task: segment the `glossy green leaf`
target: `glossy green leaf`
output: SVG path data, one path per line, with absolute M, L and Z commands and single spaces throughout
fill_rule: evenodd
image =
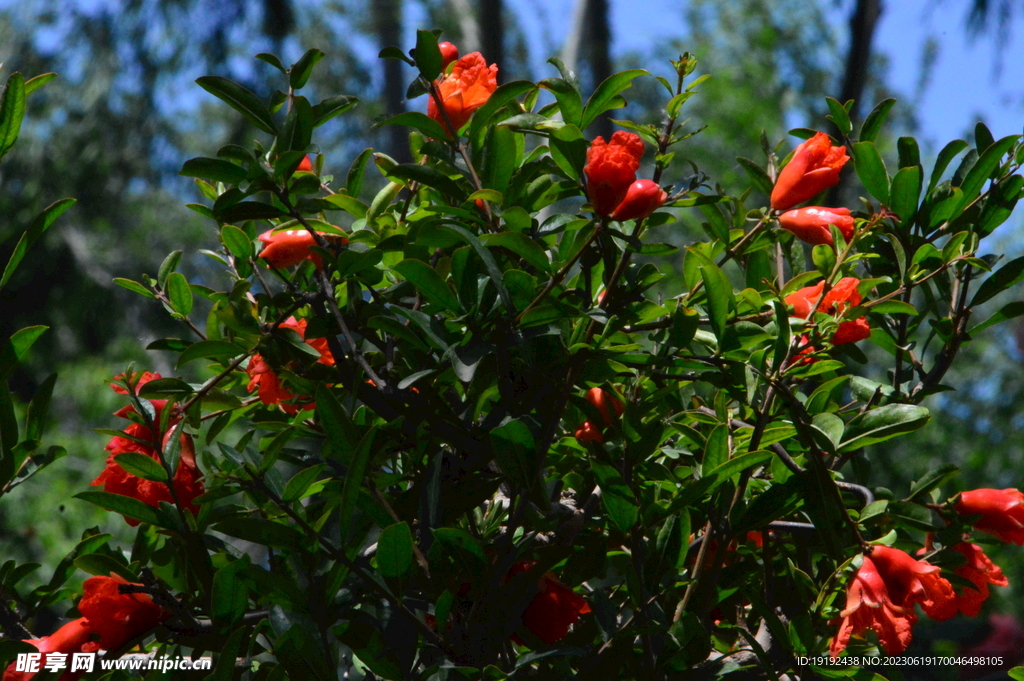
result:
M 950 142 L 939 152 L 934 166 L 930 178 L 927 192 L 930 194 L 935 188 L 948 167 L 950 162 L 969 145 L 963 140 L 958 139 Z
M 218 76 L 204 76 L 197 79 L 196 83 L 206 90 L 226 103 L 241 114 L 249 122 L 262 131 L 272 135 L 277 135 L 277 129 L 269 110 L 257 96 L 249 90 L 229 79 Z
M 859 135 L 859 140 L 863 142 L 867 141 L 872 142 L 876 139 L 891 109 L 896 102 L 895 98 L 888 98 L 883 100 L 876 105 L 865 119 L 861 127 Z
M 902 224 L 908 225 L 917 212 L 918 202 L 923 180 L 921 166 L 902 167 L 893 178 L 891 190 L 891 210 L 898 215 Z
M 602 501 L 613 524 L 622 532 L 629 532 L 639 517 L 639 508 L 631 491 L 623 479 L 620 472 L 611 466 L 602 463 L 592 462 L 591 467 L 600 484 L 602 492 Z
M 980 323 L 969 330 L 969 334 L 972 335 L 989 327 L 1019 316 L 1024 315 L 1024 302 L 1016 301 L 1003 306 L 1000 310 L 986 320 Z
M 997 295 L 1024 280 L 1024 256 L 1011 261 L 1001 267 L 983 281 L 970 302 L 970 307 L 974 307 L 988 301 Z
M 302 549 L 304 538 L 301 532 L 287 525 L 267 519 L 254 517 L 235 517 L 220 521 L 212 528 L 227 535 L 259 544 L 283 548 Z
M 74 498 L 80 499 L 139 521 L 167 529 L 174 529 L 173 524 L 169 522 L 158 509 L 154 508 L 135 498 L 101 491 L 87 491 L 74 494 Z
M 757 189 L 765 195 L 770 197 L 773 187 L 773 183 L 765 170 L 757 163 L 749 159 L 737 156 L 736 160 L 747 173 L 751 181 Z
M 413 259 L 406 259 L 394 265 L 393 269 L 412 284 L 425 295 L 428 300 L 452 312 L 457 312 L 462 308 L 458 298 L 436 271 L 427 264 L 421 261 Z
M 843 135 L 849 135 L 852 131 L 853 127 L 848 113 L 845 107 L 836 100 L 830 97 L 826 97 L 826 102 L 829 108 L 830 114 L 827 118 L 832 121 Z
M 857 174 L 870 194 L 883 204 L 889 204 L 889 178 L 882 158 L 873 142 L 867 141 L 853 143 L 854 161 Z
M 348 467 L 342 488 L 342 492 L 338 504 L 338 512 L 339 534 L 343 539 L 347 537 L 348 531 L 360 492 L 364 486 L 364 477 L 370 460 L 376 453 L 373 446 L 379 430 L 375 425 L 363 436 L 348 463 Z
M 186 316 L 192 311 L 194 300 L 192 292 L 187 280 L 181 273 L 173 272 L 168 277 L 166 286 L 166 290 L 171 306 L 176 312 Z
M 983 237 L 989 235 L 1009 218 L 1019 199 L 1024 188 L 1024 176 L 1018 175 L 1013 175 L 1003 179 L 993 186 L 983 208 L 975 228 L 978 234 Z
M 348 111 L 355 107 L 359 101 L 356 97 L 344 95 L 327 98 L 313 106 L 311 111 L 312 117 L 311 123 L 313 128 L 317 128 L 335 117 Z
M 499 247 L 506 248 L 525 260 L 532 266 L 542 272 L 549 272 L 550 266 L 546 252 L 535 241 L 524 234 L 516 232 L 500 232 L 502 233 L 481 235 L 480 240 L 489 247 Z
M 314 67 L 318 63 L 326 56 L 324 52 L 318 49 L 314 48 L 304 53 L 296 63 L 291 68 L 289 72 L 289 82 L 292 88 L 296 90 L 304 87 L 310 76 Z
M 551 92 L 555 97 L 562 119 L 566 123 L 580 128 L 583 117 L 583 104 L 579 91 L 563 79 L 546 79 L 539 82 L 539 86 Z
M 2 94 L 0 94 L 0 158 L 7 154 L 13 146 L 19 135 L 26 108 L 26 89 L 23 74 L 15 72 L 8 78 Z
M 213 340 L 207 340 L 194 343 L 180 353 L 176 363 L 176 369 L 196 359 L 208 359 L 219 361 L 233 359 L 246 352 L 245 349 L 227 341 Z
M 646 70 L 635 69 L 615 73 L 602 82 L 588 100 L 583 110 L 580 130 L 585 129 L 599 116 L 606 111 L 624 107 L 625 101 L 618 95 L 632 86 L 632 81 L 642 75 L 650 75 Z
M 537 480 L 538 454 L 534 438 L 527 425 L 520 420 L 514 419 L 489 432 L 489 440 L 496 460 L 502 471 L 520 486 L 528 489 L 533 487 Z
M 161 464 L 148 455 L 137 452 L 125 452 L 114 457 L 115 462 L 124 470 L 130 474 L 143 479 L 159 482 L 165 482 L 169 479 L 167 472 Z
M 119 278 L 114 278 L 112 282 L 123 288 L 134 292 L 146 298 L 154 299 L 157 297 L 143 285 L 140 283 L 129 279 Z
M 244 168 L 229 161 L 211 158 L 197 157 L 186 161 L 179 172 L 181 176 L 202 178 L 214 182 L 222 182 L 226 184 L 240 184 L 248 178 L 248 171 Z
M 375 124 L 374 128 L 386 125 L 400 125 L 412 128 L 431 138 L 440 140 L 449 139 L 450 135 L 446 131 L 442 125 L 430 118 L 425 114 L 418 112 L 404 112 L 379 123 Z
M 432 31 L 418 30 L 416 36 L 416 46 L 413 56 L 421 77 L 428 82 L 435 80 L 441 73 L 443 66 L 443 58 L 438 45 L 437 38 Z
M 459 183 L 432 167 L 418 164 L 402 164 L 388 170 L 386 174 L 389 178 L 407 182 L 412 181 L 431 187 L 460 201 L 465 199 L 467 192 Z
M 839 448 L 839 452 L 847 452 L 856 450 L 869 445 L 885 441 L 902 434 L 914 431 L 924 426 L 930 418 L 928 409 L 917 405 L 901 404 L 890 404 L 872 409 L 849 425 L 846 430 L 845 439 Z
M 704 282 L 708 300 L 708 311 L 713 331 L 720 342 L 725 338 L 728 316 L 734 304 L 734 299 L 732 286 L 725 274 L 721 269 L 713 265 L 704 265 L 699 268 Z
M 66 210 L 76 203 L 76 199 L 62 199 L 50 205 L 34 219 L 31 225 L 23 234 L 16 245 L 10 257 L 0 280 L 0 289 L 6 285 L 28 250 Z
M 960 187 L 964 195 L 962 200 L 961 207 L 965 207 L 978 197 L 984 185 L 999 167 L 1003 158 L 1015 145 L 1021 135 L 1010 135 L 999 140 L 986 149 L 967 173 Z
M 29 350 L 36 341 L 49 327 L 43 326 L 32 326 L 16 331 L 4 344 L 0 350 L 0 380 L 8 379 L 20 361 L 25 357 Z
M 379 571 L 381 575 L 387 578 L 398 578 L 407 574 L 412 567 L 414 555 L 413 549 L 414 545 L 412 533 L 407 522 L 401 522 L 389 526 L 383 529 L 378 540 L 376 557 Z

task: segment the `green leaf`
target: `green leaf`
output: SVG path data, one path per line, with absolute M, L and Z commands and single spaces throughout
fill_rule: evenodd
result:
M 324 470 L 324 464 L 318 464 L 297 472 L 285 486 L 285 490 L 281 495 L 282 501 L 289 502 L 293 502 L 302 499 L 308 489 Z
M 478 148 L 482 145 L 487 126 L 491 118 L 503 107 L 520 95 L 537 87 L 534 83 L 527 81 L 513 81 L 499 86 L 483 105 L 475 111 L 472 118 L 468 135 L 473 142 L 474 148 Z
M 536 269 L 545 273 L 549 272 L 550 266 L 546 252 L 535 241 L 524 234 L 517 232 L 503 232 L 495 234 L 485 234 L 480 236 L 481 241 L 489 247 L 501 247 L 506 248 L 525 260 Z
M 350 197 L 358 197 L 361 191 L 367 159 L 369 159 L 373 153 L 373 148 L 366 148 L 356 158 L 351 165 L 346 176 L 346 191 Z M 365 205 L 362 211 L 363 215 L 358 217 L 365 216 Z
M 635 502 L 634 496 L 618 470 L 606 464 L 591 462 L 591 468 L 600 482 L 603 503 L 613 524 L 623 533 L 629 532 L 639 518 L 639 509 Z
M 19 135 L 26 108 L 26 89 L 23 74 L 15 72 L 8 78 L 3 92 L 0 96 L 0 157 L 6 155 L 13 146 Z
M 502 273 L 489 250 L 485 247 L 478 237 L 460 225 L 453 223 L 446 223 L 444 226 L 460 235 L 473 249 L 483 262 L 490 278 L 502 300 L 503 304 L 507 310 L 511 311 L 515 309 L 507 290 L 504 285 Z
M 908 499 L 913 500 L 929 493 L 933 490 L 946 483 L 958 474 L 960 469 L 955 464 L 945 464 L 930 471 L 912 485 Z
M 889 204 L 889 179 L 884 163 L 878 150 L 874 143 L 869 141 L 861 141 L 853 144 L 855 168 L 858 176 L 871 195 L 883 204 Z
M 119 278 L 114 278 L 112 282 L 121 287 L 139 294 L 150 299 L 154 299 L 157 297 L 143 285 L 140 283 L 129 279 Z
M 604 80 L 588 100 L 582 114 L 581 130 L 586 129 L 598 116 L 607 111 L 625 106 L 625 101 L 618 94 L 631 87 L 633 80 L 642 75 L 650 75 L 646 70 L 636 69 L 616 73 Z
M 934 190 L 949 164 L 956 156 L 968 146 L 967 142 L 963 140 L 958 139 L 950 142 L 942 149 L 938 155 L 930 177 L 927 193 L 930 194 Z
M 315 65 L 319 62 L 326 56 L 324 52 L 318 49 L 314 48 L 304 53 L 297 62 L 293 64 L 289 72 L 289 82 L 292 89 L 296 90 L 304 87 L 310 76 Z
M 234 678 L 236 671 L 236 662 L 239 657 L 244 656 L 243 647 L 247 640 L 249 628 L 245 625 L 236 629 L 227 639 L 219 652 L 216 665 L 212 673 L 206 677 L 206 681 L 230 681 Z M 276 681 L 286 678 L 281 674 Z M 269 674 L 268 679 L 275 678 Z
M 172 308 L 177 312 L 186 316 L 192 311 L 194 301 L 192 292 L 187 280 L 180 272 L 173 272 L 168 277 L 166 287 L 166 291 Z
M 338 505 L 339 513 L 338 517 L 339 531 L 339 536 L 345 541 L 359 495 L 364 486 L 364 477 L 369 461 L 375 453 L 373 446 L 378 430 L 378 426 L 373 426 L 360 441 L 349 463 Z
M 404 112 L 374 125 L 375 128 L 385 125 L 400 125 L 412 128 L 422 133 L 428 137 L 440 140 L 450 139 L 450 135 L 445 130 L 441 124 L 428 117 L 426 114 L 419 112 Z
M 30 79 L 25 82 L 25 92 L 26 96 L 30 94 L 40 87 L 44 85 L 57 77 L 57 73 L 49 73 L 41 74 Z
M 382 531 L 378 540 L 376 557 L 379 571 L 384 578 L 398 578 L 407 574 L 413 565 L 413 538 L 408 522 L 400 522 L 387 527 Z
M 530 490 L 537 482 L 538 453 L 535 440 L 527 425 L 518 419 L 512 419 L 503 425 L 490 431 L 489 436 L 491 447 L 496 460 L 502 471 L 520 486 Z
M 213 529 L 227 535 L 267 546 L 296 549 L 302 549 L 304 537 L 299 531 L 290 526 L 267 519 L 252 517 L 232 517 L 213 525 Z
M 1024 667 L 1020 666 L 1011 668 L 1007 672 L 1008 676 L 1016 681 L 1024 681 Z
M 276 55 L 269 53 L 258 53 L 254 57 L 278 69 L 283 74 L 287 75 L 287 70 Z
M 18 364 L 25 356 L 36 341 L 49 327 L 43 326 L 33 326 L 21 329 L 15 332 L 0 349 L 0 380 L 5 380 L 9 378 Z
M 891 191 L 891 208 L 899 217 L 902 224 L 908 225 L 916 213 L 923 179 L 921 166 L 914 166 L 901 168 L 893 179 Z
M 977 222 L 975 229 L 979 236 L 987 236 L 1008 219 L 1015 207 L 1021 195 L 1021 191 L 1024 187 L 1024 176 L 1018 175 L 1013 175 L 1003 179 L 992 187 Z
M 827 104 L 831 114 L 827 118 L 832 121 L 843 135 L 846 136 L 852 132 L 853 127 L 846 108 L 836 100 L 830 97 L 826 97 Z
M 752 467 L 760 464 L 770 459 L 772 455 L 769 451 L 758 450 L 735 457 L 715 468 L 703 476 L 702 480 L 709 480 L 711 484 L 710 490 L 734 476 Z
M 34 219 L 32 223 L 20 238 L 9 259 L 0 282 L 0 289 L 6 285 L 28 250 L 46 231 L 54 222 L 61 215 L 77 201 L 74 199 L 62 199 L 50 205 Z
M 897 167 L 902 168 L 920 166 L 920 152 L 917 140 L 912 137 L 906 136 L 899 138 L 897 143 L 899 163 Z
M 211 598 L 211 617 L 218 626 L 229 626 L 239 621 L 245 613 L 248 604 L 249 582 L 244 576 L 250 567 L 250 557 L 244 553 L 240 558 L 231 562 L 217 570 L 213 580 Z
M 757 190 L 769 197 L 773 188 L 773 183 L 765 170 L 757 163 L 749 159 L 741 157 L 736 157 L 737 162 L 744 168 Z
M 124 470 L 130 474 L 143 479 L 158 482 L 165 482 L 169 479 L 167 472 L 162 465 L 148 455 L 137 452 L 127 452 L 114 457 L 115 462 Z
M 984 184 L 988 181 L 990 177 L 999 167 L 1003 156 L 1014 147 L 1021 135 L 1010 135 L 999 140 L 985 150 L 968 172 L 960 186 L 964 195 L 960 206 L 960 210 L 968 205 L 978 197 Z
M 253 243 L 245 232 L 241 229 L 233 225 L 224 225 L 221 229 L 221 240 L 234 257 L 243 261 L 246 261 L 253 257 Z
M 1024 279 L 1024 257 L 1020 257 L 1009 262 L 997 270 L 984 281 L 976 292 L 970 303 L 969 307 L 974 307 L 991 299 Z
M 864 141 L 873 142 L 877 137 L 891 109 L 897 100 L 893 98 L 887 98 L 878 103 L 872 110 L 866 118 L 860 129 L 859 140 Z
M 275 147 L 278 154 L 283 154 L 288 151 L 305 152 L 310 145 L 313 126 L 313 117 L 312 108 L 307 98 L 300 96 L 292 96 L 292 105 L 288 113 L 284 124 L 279 133 Z
M 226 160 L 202 157 L 197 157 L 186 161 L 179 172 L 181 176 L 202 178 L 214 182 L 222 182 L 226 184 L 240 184 L 248 178 L 248 172 L 245 168 Z
M 158 286 L 165 289 L 167 278 L 172 272 L 176 270 L 177 266 L 180 261 L 182 254 L 182 250 L 175 250 L 167 255 L 162 262 L 159 268 L 157 278 Z
M 970 329 L 968 333 L 972 335 L 994 325 L 1022 315 L 1024 315 L 1024 302 L 1016 301 L 1003 306 L 999 311 L 983 322 Z
M 126 496 L 99 491 L 87 491 L 78 493 L 74 497 L 142 522 L 167 529 L 174 529 L 173 524 L 169 522 L 158 509 L 152 507 L 137 499 Z
M 138 582 L 138 576 L 117 560 L 105 554 L 92 553 L 77 557 L 73 561 L 73 565 L 78 569 L 95 576 L 109 576 L 113 573 L 118 575 L 130 582 Z
M 388 170 L 386 176 L 390 178 L 405 181 L 414 181 L 435 189 L 460 201 L 465 199 L 467 192 L 454 180 L 432 167 L 416 164 L 402 164 Z
M 356 97 L 345 95 L 328 97 L 312 107 L 312 127 L 317 128 L 335 117 L 348 111 L 355 107 L 359 101 Z
M 58 374 L 52 373 L 38 387 L 28 407 L 26 415 L 26 440 L 40 440 L 44 430 L 49 410 L 50 402 Z
M 333 451 L 348 453 L 354 452 L 358 446 L 361 434 L 331 390 L 321 383 L 316 392 L 316 415 L 332 445 Z M 347 464 L 347 460 L 342 461 Z
M 488 561 L 481 543 L 466 531 L 455 528 L 437 528 L 432 530 L 433 538 L 442 545 L 452 554 L 461 558 L 467 558 L 479 565 L 486 565 Z
M 267 220 L 285 217 L 286 213 L 272 205 L 253 201 L 243 201 L 230 206 L 220 212 L 217 216 L 220 221 L 229 223 L 244 222 L 252 220 Z
M 178 358 L 175 368 L 179 368 L 192 361 L 203 358 L 218 361 L 233 359 L 246 352 L 245 349 L 227 341 L 215 340 L 206 340 L 194 343 L 184 350 Z
M 563 79 L 547 79 L 540 81 L 539 86 L 551 92 L 555 97 L 563 121 L 567 124 L 582 128 L 581 123 L 583 119 L 583 105 L 579 91 Z
M 55 569 L 50 581 L 45 588 L 50 593 L 56 592 L 74 573 L 74 562 L 77 558 L 94 553 L 109 542 L 113 535 L 109 534 L 91 534 L 80 541 L 60 562 Z
M 416 47 L 413 56 L 421 77 L 429 82 L 434 81 L 441 73 L 443 66 L 443 58 L 438 45 L 437 38 L 433 32 L 425 30 L 417 30 Z
M 394 265 L 393 269 L 409 281 L 432 302 L 452 312 L 457 312 L 462 308 L 458 298 L 436 271 L 424 262 L 414 259 L 406 259 Z
M 704 282 L 708 300 L 708 311 L 713 332 L 720 342 L 725 338 L 727 327 L 727 321 L 730 310 L 734 304 L 734 298 L 731 284 L 723 271 L 713 264 L 700 266 L 701 275 Z
M 885 441 L 902 434 L 916 430 L 924 426 L 930 418 L 928 409 L 917 405 L 901 404 L 892 404 L 873 409 L 848 425 L 844 435 L 847 439 L 840 445 L 839 452 L 853 451 L 869 445 Z
M 191 386 L 186 382 L 177 378 L 169 377 L 149 381 L 138 390 L 139 396 L 147 399 L 163 397 L 182 396 L 189 395 L 194 392 Z
M 257 96 L 249 90 L 238 84 L 226 78 L 218 76 L 204 76 L 197 79 L 196 83 L 206 90 L 226 103 L 241 114 L 248 121 L 262 131 L 275 136 L 278 131 L 269 110 Z

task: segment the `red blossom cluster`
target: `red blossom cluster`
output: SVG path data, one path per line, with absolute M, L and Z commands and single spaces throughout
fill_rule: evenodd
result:
M 120 593 L 120 586 L 130 583 L 114 573 L 109 576 L 95 576 L 85 580 L 83 596 L 77 607 L 82 616 L 64 625 L 51 635 L 25 641 L 44 654 L 51 653 L 70 655 L 77 653 L 94 653 L 100 650 L 114 651 L 120 648 L 133 639 L 151 630 L 170 616 L 170 612 L 153 602 L 149 596 L 141 593 Z M 17 671 L 12 663 L 4 672 L 2 681 L 28 681 L 35 676 L 35 672 Z M 77 681 L 83 673 L 67 671 L 56 681 Z
M 308 396 L 298 396 L 281 382 L 280 378 L 264 357 L 257 353 L 252 356 L 248 364 L 247 373 L 250 379 L 247 389 L 250 393 L 256 391 L 262 403 L 269 406 L 278 405 L 286 413 L 293 415 L 298 413 L 299 409 L 314 410 L 317 404 Z M 295 331 L 306 343 L 319 352 L 318 363 L 331 366 L 336 363 L 325 338 L 305 339 L 307 320 L 290 317 L 279 326 Z
M 166 483 L 143 479 L 128 472 L 117 463 L 116 456 L 130 452 L 143 454 L 162 464 L 161 454 L 182 417 L 180 413 L 170 415 L 165 432 L 159 430 L 167 400 L 149 400 L 155 412 L 152 421 L 153 427 L 134 419 L 142 419 L 133 405 L 127 405 L 114 414 L 133 421 L 123 430 L 124 436 L 114 436 L 105 448 L 109 453 L 104 471 L 90 484 L 94 486 L 103 485 L 104 491 L 134 498 L 157 509 L 160 502 L 177 503 L 194 514 L 200 510 L 193 500 L 205 491 L 200 479 L 202 475 L 196 465 L 193 440 L 189 434 L 180 433 L 180 460 L 172 481 L 173 491 Z M 158 373 L 145 372 L 130 376 L 120 375 L 114 380 L 125 380 L 135 393 L 148 382 L 162 378 Z M 128 389 L 116 382 L 110 385 L 119 394 L 128 394 Z M 126 522 L 133 527 L 139 525 L 138 520 L 125 516 Z
M 778 217 L 781 227 L 793 233 L 798 238 L 811 245 L 834 244 L 829 225 L 835 225 L 849 242 L 854 233 L 854 221 L 848 209 L 813 206 L 796 209 L 792 208 L 838 183 L 841 169 L 849 159 L 844 146 L 832 146 L 830 136 L 818 131 L 813 137 L 798 145 L 791 160 L 779 174 L 771 195 L 771 207 L 777 211 L 785 211 Z
M 585 421 L 580 428 L 576 430 L 575 437 L 581 443 L 592 443 L 599 444 L 604 442 L 603 430 L 613 424 L 612 410 L 614 410 L 616 417 L 621 416 L 624 410 L 622 402 L 616 397 L 600 388 L 590 388 L 586 394 L 585 399 L 596 407 L 601 415 L 604 427 L 595 425 L 589 421 Z
M 607 143 L 601 136 L 595 138 L 587 152 L 587 160 L 584 171 L 587 181 L 587 194 L 595 213 L 603 217 L 620 221 L 640 219 L 648 216 L 667 200 L 667 195 L 658 184 L 651 180 L 636 180 L 636 174 L 646 146 L 636 133 L 616 131 Z
M 928 616 L 940 621 L 951 618 L 959 612 L 970 617 L 977 616 L 989 594 L 989 585 L 1008 586 L 1008 581 L 1002 570 L 984 554 L 981 547 L 968 541 L 961 541 L 948 548 L 967 559 L 953 571 L 956 575 L 972 583 L 975 588 L 963 587 L 958 594 L 949 581 L 940 576 L 940 568 L 913 557 L 901 550 L 884 546 L 870 546 L 847 589 L 846 608 L 840 613 L 839 630 L 830 645 L 830 653 L 834 658 L 846 647 L 851 637 L 872 629 L 886 652 L 892 656 L 903 652 L 909 644 L 917 617 L 914 607 L 917 603 Z M 974 527 L 1008 542 L 1024 544 L 1024 495 L 1018 490 L 979 489 L 962 493 L 955 509 L 969 521 L 975 518 Z M 931 549 L 931 537 L 928 545 L 920 554 Z

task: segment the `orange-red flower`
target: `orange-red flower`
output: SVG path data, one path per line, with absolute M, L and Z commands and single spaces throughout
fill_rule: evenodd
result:
M 1004 542 L 1010 542 L 1024 546 L 1024 493 L 1016 489 L 978 489 L 962 493 L 956 505 L 956 511 L 963 515 L 982 515 L 981 519 L 974 524 L 974 528 L 994 535 Z
M 624 410 L 622 402 L 616 397 L 599 388 L 595 387 L 586 392 L 585 399 L 596 407 L 601 415 L 605 428 L 613 423 L 612 410 L 614 410 L 617 416 L 621 416 Z M 599 444 L 604 441 L 603 428 L 598 427 L 586 420 L 581 427 L 575 432 L 576 439 L 582 443 L 594 443 Z
M 322 268 L 322 258 L 317 254 L 311 251 L 311 247 L 318 245 L 315 238 L 307 229 L 292 229 L 279 231 L 270 230 L 259 235 L 257 239 L 265 245 L 258 257 L 262 258 L 275 268 L 282 269 L 295 265 L 307 259 L 313 262 L 317 268 Z M 346 238 L 328 234 L 324 236 L 329 241 L 333 240 L 345 246 L 348 242 Z
M 249 392 L 257 391 L 261 402 L 266 405 L 279 405 L 284 412 L 294 415 L 298 413 L 299 409 L 308 410 L 315 409 L 316 405 L 308 396 L 298 396 L 281 382 L 280 378 L 267 361 L 259 354 L 254 354 L 250 359 L 247 371 L 250 381 L 247 387 Z M 318 363 L 330 366 L 334 366 L 335 360 L 329 348 L 326 338 L 307 339 L 305 342 L 320 353 Z M 304 338 L 307 325 L 307 320 L 290 317 L 281 324 L 281 328 L 290 328 Z
M 488 65 L 481 53 L 473 52 L 457 60 L 450 74 L 441 77 L 436 84 L 448 119 L 455 130 L 450 130 L 452 137 L 469 120 L 474 111 L 485 103 L 497 87 L 498 65 Z M 432 95 L 428 100 L 427 115 L 431 118 L 447 128 L 447 124 Z
M 630 184 L 625 196 L 611 214 L 612 218 L 619 221 L 632 220 L 637 220 L 648 216 L 666 202 L 668 195 L 655 181 L 643 179 Z
M 630 132 L 616 131 L 607 143 L 600 135 L 592 143 L 587 152 L 587 160 L 584 171 L 587 181 L 587 192 L 589 200 L 598 216 L 609 217 L 624 200 L 631 186 L 636 180 L 636 174 L 644 149 L 644 143 L 639 136 Z
M 896 655 L 905 650 L 911 641 L 912 627 L 918 619 L 913 607 L 918 602 L 927 615 L 939 621 L 953 617 L 958 611 L 956 596 L 950 583 L 940 576 L 940 568 L 914 558 L 900 550 L 883 546 L 872 546 L 848 587 L 846 607 L 841 613 L 840 629 L 830 644 L 830 654 L 835 657 L 846 648 L 851 636 L 861 634 L 870 628 L 874 630 L 887 654 Z
M 175 495 L 182 506 L 196 514 L 199 510 L 193 499 L 205 492 L 201 479 L 202 475 L 195 464 L 194 447 L 191 435 L 180 434 L 181 453 L 178 467 L 172 480 L 174 495 L 165 483 L 146 480 L 129 473 L 118 465 L 116 456 L 129 452 L 141 453 L 159 462 L 161 458 L 156 446 L 166 447 L 172 428 L 181 420 L 181 415 L 173 415 L 169 420 L 167 432 L 155 434 L 147 425 L 133 421 L 123 431 L 125 436 L 113 436 L 105 448 L 108 453 L 105 469 L 90 485 L 96 486 L 103 485 L 104 491 L 137 499 L 156 509 L 162 500 L 173 504 Z M 144 372 L 130 376 L 129 383 L 136 392 L 148 382 L 162 378 L 158 373 Z M 160 424 L 167 400 L 149 400 L 155 411 L 153 423 Z M 119 417 L 129 419 L 136 411 L 134 405 L 127 405 L 114 413 Z M 112 389 L 119 394 L 127 394 L 127 389 L 116 383 L 110 383 Z M 125 516 L 126 522 L 132 526 L 138 526 L 139 520 Z M 124 379 L 124 373 L 114 378 Z
M 116 650 L 132 639 L 152 629 L 170 616 L 168 611 L 153 602 L 149 596 L 144 594 L 120 594 L 118 586 L 129 582 L 116 575 L 91 577 L 85 581 L 82 598 L 77 609 L 83 616 L 64 625 L 51 635 L 25 641 L 36 647 L 41 654 L 52 653 L 60 653 L 71 656 L 75 653 L 94 653 L 99 650 Z M 11 664 L 3 674 L 3 681 L 28 681 L 35 676 L 34 672 L 16 671 L 16 664 Z M 77 681 L 83 672 L 70 672 L 70 660 L 67 660 L 69 670 L 60 676 L 58 681 Z
M 798 145 L 790 162 L 781 170 L 771 195 L 771 208 L 778 210 L 785 210 L 805 201 L 837 183 L 840 171 L 849 159 L 845 146 L 832 146 L 830 137 L 823 132 L 818 132 L 810 139 Z
M 860 280 L 852 277 L 844 277 L 822 297 L 825 282 L 820 282 L 815 286 L 802 288 L 785 298 L 785 302 L 793 307 L 795 316 L 806 319 L 812 316 L 812 308 L 817 301 L 821 300 L 815 311 L 838 316 L 847 310 L 860 304 L 862 297 L 857 289 Z M 855 319 L 841 322 L 831 340 L 835 346 L 864 340 L 870 336 L 870 329 L 866 316 Z
M 578 621 L 580 616 L 592 612 L 586 600 L 558 581 L 552 573 L 548 572 L 538 580 L 538 591 L 522 614 L 523 625 L 532 633 L 549 645 L 558 642 L 566 636 L 570 627 Z M 517 574 L 530 570 L 536 565 L 536 561 L 519 561 L 512 566 L 506 577 L 506 582 Z M 513 633 L 512 639 L 522 645 L 522 640 Z
M 830 228 L 833 224 L 838 228 L 847 242 L 851 239 L 854 233 L 854 219 L 847 208 L 806 207 L 787 211 L 778 217 L 782 228 L 787 230 L 803 241 L 812 245 L 833 244 L 833 240 Z
M 302 159 L 296 169 L 298 171 L 313 172 L 314 168 L 310 157 L 307 155 L 302 158 Z
M 983 603 L 989 596 L 989 584 L 997 586 L 1008 586 L 1008 580 L 999 566 L 995 565 L 984 553 L 981 547 L 975 544 L 967 542 L 960 542 L 950 548 L 966 558 L 966 563 L 954 569 L 955 574 L 970 581 L 975 585 L 974 589 L 965 587 L 957 598 L 958 607 L 963 614 L 969 617 L 974 617 L 979 614 Z

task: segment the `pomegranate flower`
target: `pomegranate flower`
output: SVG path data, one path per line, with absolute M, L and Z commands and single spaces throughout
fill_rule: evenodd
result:
M 806 319 L 812 316 L 812 306 L 821 299 L 815 311 L 838 316 L 847 310 L 860 304 L 862 297 L 857 289 L 860 280 L 852 277 L 844 277 L 822 297 L 825 282 L 819 282 L 816 286 L 802 288 L 785 298 L 785 302 L 793 307 L 795 316 Z M 864 340 L 870 336 L 870 328 L 866 317 L 861 317 L 854 320 L 844 321 L 840 323 L 831 340 L 835 346 Z
M 603 217 L 609 217 L 623 201 L 631 187 L 636 181 L 636 173 L 645 148 L 642 139 L 633 132 L 616 131 L 608 143 L 601 137 L 595 138 L 587 152 L 587 160 L 583 170 L 587 180 L 587 192 L 589 200 L 597 214 Z
M 854 236 L 854 219 L 851 215 L 849 209 L 840 208 L 807 207 L 787 211 L 779 216 L 780 226 L 808 244 L 817 245 L 834 245 L 829 225 L 835 225 L 840 231 L 847 242 Z
M 548 572 L 538 580 L 538 591 L 522 614 L 523 626 L 548 645 L 558 642 L 566 636 L 570 627 L 578 621 L 580 616 L 591 612 L 591 608 L 585 599 L 560 582 L 552 573 Z M 509 571 L 506 577 L 506 581 L 515 575 L 529 570 L 536 565 L 536 561 L 518 561 Z M 522 645 L 521 639 L 513 634 L 512 639 Z
M 459 59 L 455 63 L 450 74 L 439 79 L 436 85 L 445 111 L 453 129 L 448 129 L 452 136 L 469 120 L 474 111 L 487 102 L 497 87 L 498 65 L 488 65 L 480 52 L 473 52 Z M 447 124 L 433 96 L 428 98 L 427 115 L 447 129 Z M 443 49 L 441 55 L 446 56 Z
M 974 617 L 979 614 L 983 603 L 989 596 L 989 585 L 1002 586 L 1008 586 L 1008 580 L 1000 568 L 987 557 L 980 546 L 967 542 L 961 542 L 951 547 L 952 550 L 964 556 L 967 562 L 955 569 L 955 574 L 970 581 L 975 585 L 974 589 L 964 587 L 961 594 L 957 596 L 957 603 L 961 612 L 968 617 Z
M 299 409 L 308 410 L 315 409 L 316 404 L 307 396 L 298 396 L 283 384 L 279 376 L 261 354 L 254 354 L 250 359 L 247 370 L 250 380 L 247 388 L 250 393 L 256 391 L 262 403 L 266 405 L 278 405 L 286 413 L 293 415 L 298 413 Z M 307 339 L 305 342 L 319 352 L 318 363 L 333 367 L 335 361 L 325 338 Z M 307 320 L 290 317 L 280 325 L 293 330 L 305 339 Z
M 810 199 L 820 192 L 835 185 L 838 181 L 841 169 L 850 159 L 844 146 L 832 146 L 830 137 L 823 132 L 818 132 L 810 139 L 798 145 L 790 162 L 781 170 L 771 195 L 771 207 L 776 210 L 785 210 Z
M 980 489 L 963 492 L 955 507 L 957 512 L 963 515 L 982 515 L 974 525 L 976 529 L 993 535 L 1006 542 L 1024 546 L 1024 493 L 1013 488 L 1001 490 L 991 489 Z
M 896 655 L 905 650 L 912 639 L 912 627 L 918 619 L 913 606 L 919 602 L 926 614 L 939 621 L 953 617 L 958 609 L 955 594 L 950 583 L 939 575 L 940 568 L 914 558 L 900 550 L 883 546 L 872 546 L 848 588 L 846 606 L 840 614 L 840 627 L 830 646 L 830 654 L 835 658 L 846 648 L 851 636 L 861 634 L 870 628 L 874 630 L 887 654 Z

